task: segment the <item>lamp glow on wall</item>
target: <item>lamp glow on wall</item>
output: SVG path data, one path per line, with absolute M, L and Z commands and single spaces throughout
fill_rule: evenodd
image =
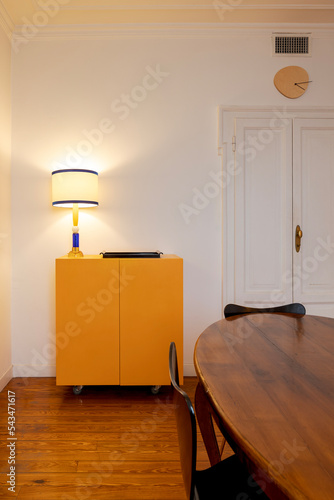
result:
M 73 208 L 72 249 L 67 255 L 71 258 L 78 258 L 83 257 L 83 253 L 79 249 L 79 229 L 78 224 L 79 208 L 84 208 L 98 206 L 98 173 L 92 170 L 78 169 L 64 169 L 52 171 L 52 205 L 56 207 Z

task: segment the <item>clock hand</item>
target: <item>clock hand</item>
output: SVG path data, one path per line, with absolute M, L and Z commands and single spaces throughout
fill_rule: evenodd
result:
M 304 81 L 306 82 L 301 82 L 295 83 L 295 85 L 309 83 L 313 81 Z
M 304 88 L 300 85 L 297 83 L 294 84 L 296 85 L 302 89 L 303 90 L 305 90 L 305 88 Z

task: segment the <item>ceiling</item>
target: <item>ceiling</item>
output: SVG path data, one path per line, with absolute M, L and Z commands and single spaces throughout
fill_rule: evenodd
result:
M 0 0 L 0 14 L 12 32 L 20 32 L 23 26 L 31 25 L 40 26 L 44 29 L 64 27 L 85 27 L 94 25 L 97 29 L 102 26 L 120 24 L 191 24 L 219 24 L 226 25 L 247 24 L 297 24 L 301 23 L 327 25 L 334 23 L 334 0 L 267 0 L 146 0 L 142 1 L 136 0 Z

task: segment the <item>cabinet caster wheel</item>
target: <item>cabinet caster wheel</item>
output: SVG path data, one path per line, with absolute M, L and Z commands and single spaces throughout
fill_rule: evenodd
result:
M 75 395 L 79 395 L 82 391 L 83 387 L 82 385 L 76 385 L 78 386 L 73 386 L 73 392 Z
M 161 386 L 162 385 L 154 385 L 156 386 L 152 386 L 151 391 L 152 394 L 157 395 L 159 393 Z

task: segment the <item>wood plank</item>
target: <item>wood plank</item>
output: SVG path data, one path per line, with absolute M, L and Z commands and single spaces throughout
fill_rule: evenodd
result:
M 183 484 L 175 481 L 175 483 L 166 481 L 164 484 L 158 485 L 151 483 L 144 485 L 131 484 L 127 483 L 97 487 L 87 486 L 87 484 L 74 486 L 72 485 L 64 485 L 52 486 L 44 485 L 22 486 L 18 496 L 18 500 L 76 500 L 80 499 L 105 500 L 115 499 L 120 500 L 171 500 L 184 500 Z
M 75 397 L 71 387 L 56 386 L 54 378 L 17 378 L 12 380 L 0 394 L 0 435 L 1 443 L 7 442 L 8 390 L 16 392 L 15 408 L 17 445 L 16 450 L 16 493 L 7 492 L 6 482 L 8 450 L 4 446 L 0 446 L 0 497 L 5 499 L 32 500 L 76 500 L 80 499 L 107 500 L 114 498 L 121 500 L 184 500 L 185 496 L 180 466 L 178 441 L 170 388 L 164 386 L 158 395 L 152 395 L 148 387 L 85 387 L 81 395 Z M 198 432 L 198 469 L 209 467 L 208 458 L 201 437 Z M 194 377 L 185 379 L 184 388 L 193 399 L 198 379 Z
M 12 500 L 13 498 L 17 498 L 21 488 L 19 487 L 18 486 L 15 490 L 15 492 L 9 492 L 7 487 L 5 486 L 1 486 L 0 484 L 0 498 L 3 500 Z

